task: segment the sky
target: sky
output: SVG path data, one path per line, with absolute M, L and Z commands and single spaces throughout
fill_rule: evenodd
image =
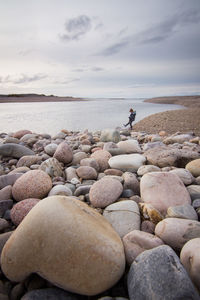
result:
M 98 98 L 104 97 L 141 98 L 176 95 L 189 95 L 200 94 L 200 0 L 45 0 L 0 0 L 0 94 L 23 93 L 36 93 L 50 95 Z

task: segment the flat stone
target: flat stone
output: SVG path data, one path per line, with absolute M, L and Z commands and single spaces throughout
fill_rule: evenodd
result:
M 195 160 L 194 160 L 190 162 L 186 165 L 186 169 L 195 177 L 196 177 L 200 176 L 200 158 Z
M 1 266 L 4 273 L 7 278 L 12 281 L 21 282 L 31 273 L 36 273 L 47 280 L 65 290 L 79 294 L 90 295 L 95 295 L 107 290 L 115 284 L 120 278 L 124 272 L 125 266 L 125 259 L 123 245 L 120 238 L 106 219 L 86 204 L 72 197 L 58 196 L 53 196 L 42 200 L 31 210 L 14 232 L 4 247 L 1 257 Z
M 194 238 L 187 242 L 183 247 L 180 254 L 180 258 L 181 262 L 188 273 L 193 282 L 198 289 L 199 289 L 200 285 L 200 238 Z
M 132 264 L 130 270 L 128 274 L 128 288 L 129 296 L 130 300 L 152 299 L 159 300 L 193 299 L 198 300 L 199 296 L 186 271 L 181 264 L 179 259 L 175 252 L 167 245 L 163 245 L 150 250 L 146 250 L 138 256 Z
M 30 198 L 34 198 L 41 199 L 45 197 L 51 189 L 52 187 L 52 182 L 50 177 L 44 171 L 40 170 L 32 170 L 24 174 L 19 178 L 16 181 L 13 186 L 12 191 L 13 196 L 16 201 L 19 201 Z
M 47 173 L 51 178 L 56 177 L 61 177 L 63 176 L 63 172 L 61 163 L 55 158 L 50 158 L 46 160 L 40 165 L 39 169 Z
M 192 220 L 176 218 L 167 218 L 157 224 L 155 228 L 155 234 L 160 238 L 168 245 L 172 247 L 173 249 L 177 250 L 181 250 L 185 243 L 194 238 L 200 237 L 200 222 Z
M 116 231 L 119 235 L 121 237 L 122 237 L 131 231 L 135 229 L 140 229 L 140 215 L 138 206 L 134 201 L 130 200 L 125 200 L 115 203 L 114 203 L 106 207 L 103 213 L 103 215 L 108 221 Z
M 187 204 L 191 204 L 191 199 L 189 194 L 183 183 L 177 175 L 167 172 L 153 172 L 145 174 L 141 179 L 140 184 L 141 197 L 144 202 L 150 204 L 162 214 L 165 215 L 167 211 L 168 207 Z
M 126 260 L 129 265 L 133 264 L 132 263 L 139 254 L 146 250 L 148 250 L 159 246 L 164 244 L 162 240 L 154 235 L 149 233 L 138 230 L 133 230 L 124 236 L 122 240 L 124 245 Z
M 11 143 L 7 144 L 0 145 L 0 155 L 5 156 L 7 156 L 17 158 L 21 158 L 22 156 L 29 155 L 34 155 L 35 153 L 30 149 L 22 145 Z
M 110 167 L 118 169 L 124 172 L 128 171 L 131 172 L 137 172 L 138 169 L 144 164 L 146 160 L 144 156 L 140 154 L 125 154 L 123 155 L 118 155 L 110 158 L 108 162 Z
M 114 203 L 120 196 L 123 190 L 122 184 L 117 180 L 112 178 L 102 178 L 102 179 L 93 184 L 90 190 L 89 195 L 90 201 L 93 206 L 96 207 L 102 208 L 107 206 L 110 204 Z
M 198 220 L 198 217 L 196 212 L 194 208 L 190 205 L 179 205 L 181 206 L 177 206 L 169 207 L 167 211 L 167 217 L 171 217 L 178 218 L 194 220 Z

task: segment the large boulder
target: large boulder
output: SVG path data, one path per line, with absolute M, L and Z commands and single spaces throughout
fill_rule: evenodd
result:
M 19 225 L 4 247 L 1 257 L 1 266 L 4 273 L 11 281 L 22 281 L 32 273 L 36 273 L 43 277 L 55 285 L 72 292 L 87 295 L 93 295 L 98 294 L 112 287 L 120 278 L 124 272 L 125 264 L 125 258 L 123 246 L 120 238 L 106 219 L 86 204 L 72 197 L 58 196 L 53 196 L 42 200 L 34 207 Z
M 150 250 L 146 250 L 138 256 L 132 264 L 128 276 L 128 288 L 129 296 L 130 300 L 152 299 L 159 300 L 193 299 L 198 300 L 199 296 L 186 271 L 181 264 L 179 259 L 175 252 L 167 245 L 163 245 Z
M 52 183 L 51 179 L 48 174 L 41 170 L 31 170 L 22 175 L 21 177 L 17 179 L 13 186 L 12 191 L 13 196 L 16 201 L 19 201 L 30 198 L 34 198 L 41 199 L 45 197 L 51 189 L 52 187 Z
M 187 204 L 191 204 L 191 199 L 189 194 L 183 183 L 177 175 L 172 173 L 166 172 L 152 172 L 146 174 L 141 178 L 140 185 L 141 196 L 142 200 L 146 203 L 150 203 L 151 204 L 164 215 L 166 214 L 168 207 Z
M 0 145 L 0 155 L 8 157 L 19 158 L 23 157 L 21 156 L 33 155 L 35 154 L 32 150 L 22 145 L 17 144 L 13 143 L 10 143 L 6 144 Z

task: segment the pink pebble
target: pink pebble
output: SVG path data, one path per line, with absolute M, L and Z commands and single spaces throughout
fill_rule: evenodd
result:
M 16 205 L 15 204 L 11 210 L 11 219 L 14 224 L 18 226 L 24 218 L 29 212 L 40 200 L 38 199 L 32 198 L 28 198 L 30 199 L 26 199 L 19 202 Z

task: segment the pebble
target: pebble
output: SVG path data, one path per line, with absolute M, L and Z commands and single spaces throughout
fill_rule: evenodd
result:
M 97 175 L 98 175 L 96 170 L 92 167 L 88 166 L 80 166 L 80 167 L 76 169 L 76 172 L 79 177 L 79 178 L 86 179 L 97 179 Z
M 99 166 L 99 172 L 104 172 L 107 168 L 108 170 L 109 166 L 108 162 L 111 157 L 111 155 L 108 151 L 102 150 L 99 150 L 95 151 L 95 152 L 91 154 L 91 158 L 94 158 L 97 162 Z
M 49 196 L 61 195 L 66 196 L 72 196 L 72 192 L 71 189 L 66 186 L 62 185 L 57 184 L 59 185 L 54 186 L 50 191 L 48 195 Z
M 120 155 L 114 156 L 110 158 L 108 163 L 111 168 L 115 168 L 120 170 L 124 172 L 128 171 L 131 172 L 137 172 L 138 169 L 144 164 L 146 160 L 144 156 L 140 154 L 123 154 L 125 155 Z
M 122 154 L 128 154 L 137 153 L 141 153 L 141 149 L 137 140 L 131 139 L 130 140 L 122 141 L 118 142 L 117 145 L 119 149 L 120 149 Z
M 14 173 L 16 174 L 12 174 L 2 175 L 0 177 L 0 190 L 1 190 L 6 187 L 10 185 L 12 186 L 16 181 L 16 180 L 22 176 L 22 173 Z
M 53 156 L 58 146 L 58 145 L 54 143 L 51 143 L 49 144 L 44 147 L 45 154 L 46 152 L 49 156 Z
M 191 185 L 187 186 L 187 189 L 189 193 L 192 200 L 193 202 L 195 199 L 199 199 L 200 197 L 200 185 Z
M 196 212 L 194 208 L 190 205 L 179 205 L 181 206 L 177 206 L 169 207 L 167 211 L 167 216 L 165 217 L 170 217 L 186 219 L 194 220 L 198 220 L 198 217 Z
M 55 158 L 60 162 L 65 163 L 63 164 L 68 164 L 72 161 L 73 157 L 73 153 L 70 147 L 66 142 L 63 142 L 59 144 L 53 156 Z
M 17 226 L 18 226 L 31 209 L 40 201 L 40 199 L 30 198 L 21 201 L 14 205 L 12 209 L 11 210 L 11 219 L 13 223 Z
M 200 158 L 195 160 L 194 160 L 190 162 L 186 165 L 186 169 L 195 177 L 196 177 L 200 176 Z
M 58 177 L 63 176 L 63 172 L 61 163 L 55 158 L 50 158 L 48 159 L 43 162 L 42 163 L 39 168 L 43 171 L 47 173 L 51 178 L 56 177 Z

